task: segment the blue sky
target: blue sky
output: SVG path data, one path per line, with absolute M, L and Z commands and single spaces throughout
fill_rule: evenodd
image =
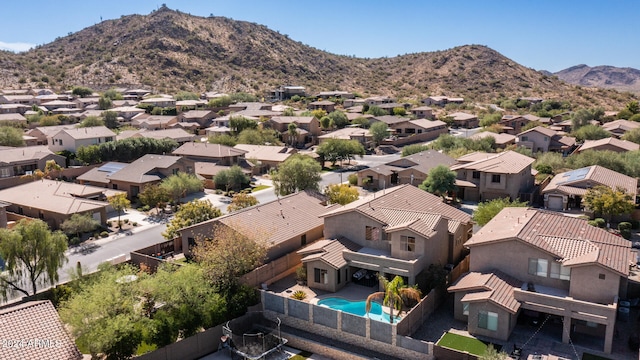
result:
M 640 1 L 633 0 L 596 1 L 592 0 L 456 0 L 452 1 L 412 0 L 400 1 L 378 0 L 271 1 L 261 0 L 242 0 L 176 1 L 164 0 L 168 7 L 199 16 L 217 15 L 262 24 L 305 44 L 334 53 L 362 57 L 390 57 L 408 53 L 442 50 L 465 44 L 479 44 L 489 46 L 522 65 L 539 70 L 556 71 L 582 63 L 592 66 L 605 65 L 640 68 L 640 32 L 635 25 L 640 8 Z M 0 49 L 23 50 L 34 44 L 44 44 L 104 20 L 118 18 L 122 15 L 147 14 L 164 2 L 143 0 L 72 1 L 31 0 L 27 1 L 4 1 L 0 9 Z

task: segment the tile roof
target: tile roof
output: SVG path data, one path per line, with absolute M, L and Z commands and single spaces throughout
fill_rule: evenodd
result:
M 514 288 L 522 288 L 523 282 L 513 278 L 499 271 L 495 270 L 492 272 L 483 273 L 477 272 L 470 272 L 461 276 L 457 282 L 448 288 L 448 292 L 470 291 L 460 300 L 464 302 L 489 301 L 504 308 L 513 314 L 517 312 L 520 307 L 520 303 L 514 298 Z
M 315 117 L 311 116 L 275 116 L 270 119 L 270 120 L 277 123 L 286 124 L 292 123 L 305 124 L 311 123 Z
M 549 138 L 559 134 L 554 130 L 550 129 L 546 127 L 540 126 L 538 126 L 531 129 L 522 132 L 517 135 L 519 136 L 532 132 L 537 132 L 546 136 L 551 137 Z
M 10 113 L 8 114 L 0 114 L 0 121 L 27 121 L 27 119 L 22 115 L 18 113 Z
M 513 151 L 503 151 L 505 152 L 498 153 L 490 157 L 469 163 L 461 164 L 452 166 L 451 170 L 467 169 L 491 173 L 499 173 L 516 174 L 521 172 L 533 163 L 535 159 L 529 157 Z
M 385 123 L 388 125 L 392 125 L 400 123 L 407 122 L 412 119 L 391 115 L 385 115 L 383 116 L 376 116 L 372 118 L 374 119 Z
M 340 269 L 348 264 L 343 255 L 344 250 L 356 252 L 362 248 L 362 247 L 343 237 L 329 240 L 327 239 L 320 240 L 298 251 L 297 253 L 302 255 L 302 263 L 309 261 L 319 259 L 336 269 Z
M 110 181 L 109 176 L 127 166 L 127 163 L 115 162 L 108 162 L 99 167 L 94 168 L 77 177 L 77 180 L 81 181 L 85 181 L 95 183 L 108 184 Z
M 464 244 L 469 247 L 503 241 L 517 239 L 560 258 L 563 265 L 568 266 L 591 264 L 597 264 L 610 269 L 624 276 L 628 275 L 630 263 L 635 263 L 635 256 L 631 249 L 630 242 L 605 230 L 589 225 L 586 220 L 570 217 L 551 212 L 526 208 L 505 208 Z
M 515 142 L 516 136 L 511 134 L 503 133 L 497 134 L 499 133 L 495 133 L 488 131 L 482 131 L 471 136 L 470 138 L 475 139 L 480 139 L 488 137 L 494 137 L 496 145 L 504 145 L 510 143 Z
M 635 151 L 640 149 L 640 145 L 626 140 L 621 140 L 614 137 L 603 138 L 605 139 L 593 140 L 585 140 L 584 144 L 580 147 L 578 151 L 583 151 L 591 149 L 596 149 L 601 146 L 605 146 L 607 145 L 618 148 L 622 151 Z
M 605 123 L 602 126 L 603 129 L 610 132 L 613 132 L 617 130 L 627 131 L 630 130 L 640 127 L 640 123 L 639 122 L 631 121 L 623 119 L 619 119 L 621 120 L 616 120 L 611 122 Z
M 604 185 L 613 189 L 620 187 L 626 190 L 627 193 L 633 196 L 637 193 L 638 185 L 638 180 L 633 178 L 598 165 L 573 170 L 555 175 L 548 185 L 542 192 L 543 194 L 555 191 L 566 193 L 566 194 L 583 195 L 587 189 L 600 185 Z
M 173 128 L 169 129 L 165 129 L 150 131 L 141 131 L 133 135 L 135 137 L 140 137 L 158 139 L 160 140 L 165 139 L 170 139 L 175 140 L 181 142 L 194 140 L 197 137 L 192 133 L 190 133 L 181 128 Z
M 79 360 L 83 358 L 74 341 L 66 331 L 64 325 L 61 321 L 56 310 L 50 301 L 32 301 L 0 310 L 0 337 L 4 343 L 0 350 L 0 358 L 4 360 L 31 360 L 50 359 Z M 14 340 L 26 340 L 12 348 L 5 342 Z
M 477 119 L 477 116 L 475 115 L 462 112 L 454 112 L 456 113 L 449 114 L 446 116 L 451 118 L 455 121 L 462 121 L 466 120 Z
M 143 183 L 157 181 L 162 179 L 162 175 L 152 172 L 156 169 L 165 169 L 171 167 L 183 158 L 179 156 L 164 155 L 146 154 L 122 169 L 112 174 L 109 178 L 112 180 L 123 181 L 142 184 Z
M 289 147 L 277 146 L 259 145 L 241 144 L 237 144 L 234 148 L 239 150 L 246 151 L 245 156 L 246 159 L 255 159 L 263 161 L 283 162 L 289 157 L 294 154 Z
M 25 207 L 30 207 L 60 214 L 72 214 L 78 212 L 93 211 L 106 207 L 109 203 L 101 201 L 90 200 L 83 197 L 94 196 L 102 194 L 107 196 L 114 192 L 113 190 L 86 185 L 43 179 L 12 187 L 8 189 L 0 190 L 0 200 L 6 202 Z
M 94 127 L 75 128 L 69 129 L 63 129 L 56 133 L 51 134 L 51 136 L 56 136 L 58 133 L 63 132 L 67 134 L 74 139 L 78 140 L 83 139 L 87 139 L 103 137 L 111 137 L 115 138 L 116 134 L 108 128 L 104 126 L 96 126 Z
M 191 119 L 195 119 L 202 118 L 209 115 L 212 111 L 208 110 L 191 110 L 182 114 L 183 118 Z
M 30 160 L 41 159 L 54 154 L 46 145 L 39 145 L 37 146 L 19 147 L 17 148 L 9 147 L 5 149 L 0 149 L 0 164 L 9 164 L 13 163 L 22 162 L 25 160 Z
M 76 127 L 75 123 L 72 125 L 65 125 L 47 126 L 37 127 L 26 132 L 26 134 L 31 135 L 33 132 L 38 131 L 45 135 L 46 136 L 50 136 L 60 131 L 61 130 L 68 129 L 72 129 Z
M 415 169 L 425 174 L 426 174 L 433 168 L 439 165 L 445 165 L 448 167 L 456 163 L 455 159 L 443 153 L 436 150 L 427 150 L 413 154 L 385 164 L 386 165 L 397 171 L 401 171 L 407 168 Z M 413 165 L 405 166 L 409 163 Z
M 217 159 L 222 158 L 236 156 L 240 156 L 247 153 L 247 151 L 219 144 L 199 143 L 191 142 L 182 145 L 172 152 L 173 155 L 186 156 L 193 156 L 215 158 Z
M 411 185 L 401 185 L 385 190 L 379 191 L 370 196 L 361 198 L 349 204 L 338 207 L 321 215 L 323 217 L 334 216 L 352 211 L 357 211 L 387 225 L 390 229 L 409 228 L 424 235 L 429 236 L 437 224 L 442 218 L 459 223 L 471 223 L 471 217 L 466 213 L 442 202 L 441 198 Z
M 347 127 L 322 135 L 317 138 L 322 139 L 347 139 L 364 137 L 367 138 L 372 136 L 368 129 L 364 129 L 356 127 Z
M 441 126 L 447 127 L 447 125 L 444 121 L 437 120 L 417 119 L 415 120 L 410 120 L 409 123 L 421 127 L 425 129 L 435 128 L 438 127 L 443 127 Z

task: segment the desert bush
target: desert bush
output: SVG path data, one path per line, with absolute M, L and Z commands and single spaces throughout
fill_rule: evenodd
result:
M 296 290 L 291 296 L 291 298 L 298 300 L 304 300 L 307 296 L 307 295 L 304 291 L 300 290 Z
M 598 227 L 603 228 L 606 226 L 606 222 L 605 219 L 601 218 L 596 218 L 593 220 L 597 225 Z

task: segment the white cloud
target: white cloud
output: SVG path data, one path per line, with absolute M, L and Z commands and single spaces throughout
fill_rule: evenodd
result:
M 26 51 L 36 46 L 35 45 L 35 44 L 16 42 L 17 43 L 9 43 L 0 41 L 0 50 L 6 50 L 15 52 L 19 52 Z

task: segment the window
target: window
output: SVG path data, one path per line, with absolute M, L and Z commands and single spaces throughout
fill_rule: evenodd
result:
M 497 331 L 498 319 L 498 314 L 496 313 L 484 311 L 480 311 L 478 315 L 478 327 L 484 329 L 493 331 Z
M 521 139 L 521 141 L 528 141 L 528 136 L 522 136 Z
M 473 171 L 472 176 L 473 179 L 480 179 L 480 172 L 478 171 Z
M 415 237 L 403 236 L 401 236 L 401 244 L 402 250 L 412 252 L 416 251 L 415 250 Z
M 605 274 L 601 273 L 599 275 L 599 279 L 604 280 L 605 280 L 606 277 Z
M 337 283 L 340 284 L 341 282 L 341 272 L 339 268 L 337 271 Z
M 306 245 L 307 241 L 306 234 L 302 234 L 304 235 L 301 235 L 301 245 Z
M 188 246 L 191 247 L 196 245 L 195 239 L 193 237 L 189 237 L 187 238 L 188 240 Z
M 327 270 L 323 269 L 314 268 L 314 281 L 315 283 L 324 284 L 328 284 L 328 281 Z
M 544 138 L 544 142 L 547 142 L 549 138 L 545 136 Z
M 0 168 L 0 177 L 9 177 L 10 175 L 10 169 L 6 168 L 2 168 L 1 170 Z
M 543 277 L 547 277 L 548 270 L 548 261 L 545 259 L 534 259 L 530 258 L 529 261 L 529 267 L 528 272 L 529 274 Z
M 380 239 L 380 235 L 379 228 L 377 227 L 366 226 L 365 229 L 365 239 L 368 240 L 378 240 Z
M 493 174 L 492 177 L 492 183 L 500 183 L 501 181 L 501 175 L 499 174 Z
M 464 315 L 468 316 L 469 314 L 469 303 L 465 302 L 462 303 L 463 307 L 463 315 Z
M 551 264 L 550 275 L 551 278 L 565 280 L 570 280 L 570 268 L 565 267 L 560 264 L 561 263 L 556 262 L 552 262 Z
M 172 173 L 173 175 L 177 175 L 179 171 L 179 170 L 178 168 L 174 168 L 173 170 L 172 168 Z
M 60 146 L 63 146 L 63 140 L 61 139 L 58 140 Z

